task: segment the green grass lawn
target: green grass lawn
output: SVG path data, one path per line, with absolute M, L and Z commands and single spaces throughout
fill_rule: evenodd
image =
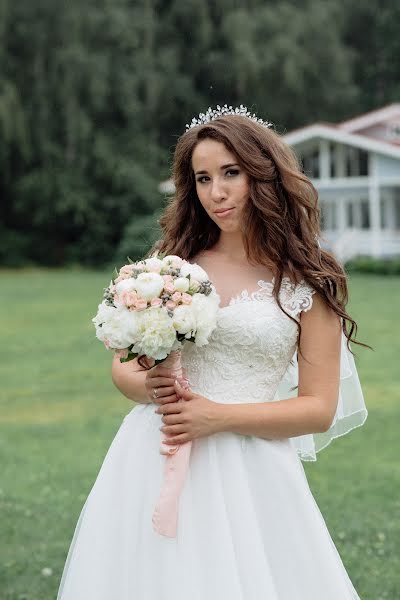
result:
M 93 483 L 103 459 L 124 415 L 133 407 L 113 386 L 110 376 L 111 356 L 95 338 L 91 319 L 111 274 L 77 271 L 32 270 L 18 272 L 0 271 L 0 328 L 2 340 L 0 352 L 1 402 L 0 446 L 2 461 L 0 489 L 1 522 L 0 527 L 0 600 L 54 600 L 66 555 L 81 507 Z M 374 352 L 356 347 L 359 371 L 369 412 L 366 424 L 319 453 L 317 463 L 304 463 L 311 488 L 348 572 L 362 600 L 400 599 L 400 465 L 399 458 L 400 386 L 399 379 L 400 329 L 398 313 L 400 302 L 400 280 L 388 277 L 352 275 L 351 280 L 351 312 L 359 323 L 359 339 L 375 347 Z

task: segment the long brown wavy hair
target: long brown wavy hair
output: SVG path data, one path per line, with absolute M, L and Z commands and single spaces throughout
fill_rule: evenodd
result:
M 349 341 L 369 347 L 355 339 L 357 332 L 357 323 L 346 311 L 345 307 L 348 301 L 348 289 L 345 271 L 332 254 L 320 247 L 320 211 L 317 191 L 310 180 L 303 172 L 294 152 L 276 131 L 241 115 L 225 115 L 207 123 L 189 129 L 182 134 L 177 143 L 173 163 L 173 179 L 176 194 L 171 198 L 159 220 L 163 233 L 163 239 L 155 243 L 146 256 L 151 256 L 156 252 L 179 255 L 183 259 L 190 260 L 201 251 L 212 248 L 219 238 L 220 228 L 209 217 L 198 199 L 192 163 L 192 155 L 195 147 L 199 141 L 208 138 L 222 142 L 229 151 L 237 157 L 237 161 L 249 176 L 250 196 L 242 215 L 242 229 L 245 249 L 248 261 L 252 264 L 265 266 L 275 274 L 273 294 L 282 311 L 286 313 L 279 300 L 279 292 L 284 272 L 296 283 L 303 279 L 311 285 L 342 320 L 342 327 L 350 350 Z M 299 328 L 299 346 L 302 326 L 294 319 Z

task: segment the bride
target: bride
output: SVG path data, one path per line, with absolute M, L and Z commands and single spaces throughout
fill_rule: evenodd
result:
M 170 370 L 143 357 L 125 363 L 113 358 L 112 379 L 122 393 L 138 404 L 127 414 L 110 448 L 78 520 L 60 584 L 58 600 L 288 600 L 359 600 L 309 487 L 301 460 L 316 460 L 316 453 L 333 439 L 364 423 L 367 413 L 350 347 L 358 327 L 346 310 L 348 291 L 345 273 L 334 257 L 319 246 L 319 212 L 317 191 L 301 170 L 294 154 L 269 124 L 242 108 L 224 107 L 211 110 L 192 120 L 178 142 L 174 157 L 173 176 L 176 192 L 160 220 L 164 236 L 148 254 L 175 254 L 204 268 L 220 297 L 217 325 L 207 345 L 200 348 L 188 341 L 183 347 L 181 361 L 188 384 L 174 379 Z M 161 535 L 152 528 L 152 516 L 162 482 L 165 456 L 159 453 L 160 428 L 171 445 L 192 441 L 189 470 L 179 501 L 179 523 L 176 537 Z

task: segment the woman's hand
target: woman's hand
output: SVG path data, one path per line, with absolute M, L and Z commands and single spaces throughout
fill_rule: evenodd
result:
M 175 379 L 172 376 L 171 370 L 161 365 L 163 364 L 159 364 L 154 366 L 147 371 L 145 382 L 145 388 L 147 395 L 151 402 L 163 405 L 167 403 L 176 402 L 178 399 L 174 386 Z M 153 394 L 154 389 L 156 389 L 157 397 L 155 398 Z
M 184 389 L 176 379 L 174 388 L 179 397 L 186 401 L 165 404 L 157 408 L 156 413 L 163 415 L 162 420 L 164 424 L 160 429 L 169 438 L 164 442 L 167 444 L 180 444 L 197 438 L 211 435 L 221 430 L 222 416 L 223 405 L 210 400 L 201 395 L 195 393 L 188 389 Z

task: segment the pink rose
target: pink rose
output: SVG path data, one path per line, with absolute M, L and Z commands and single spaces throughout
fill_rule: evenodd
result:
M 126 280 L 124 279 L 130 278 L 131 275 L 128 273 L 122 273 L 116 278 L 114 283 L 117 284 L 121 281 Z
M 133 266 L 131 265 L 126 265 L 122 267 L 121 268 L 119 272 L 120 276 L 122 274 L 127 274 L 132 275 L 133 270 Z
M 161 305 L 162 305 L 162 300 L 159 298 L 158 297 L 151 299 L 151 303 L 150 301 L 151 306 L 153 306 L 157 307 Z
M 181 299 L 182 303 L 187 305 L 191 304 L 192 300 L 192 296 L 191 295 L 184 292 L 183 294 L 182 292 L 182 297 Z
M 170 300 L 166 302 L 166 308 L 169 310 L 173 310 L 176 306 L 176 302 L 175 302 L 171 300 Z
M 118 358 L 127 358 L 129 352 L 127 348 L 125 349 L 120 349 L 116 350 L 115 354 L 116 354 Z
M 176 289 L 173 283 L 169 282 L 167 282 L 164 286 L 164 290 L 168 293 L 169 293 L 173 294 L 176 290 Z
M 163 278 L 165 282 L 171 282 L 173 281 L 173 277 L 170 275 L 162 275 Z
M 134 305 L 136 302 L 138 298 L 137 294 L 134 290 L 130 292 L 122 292 L 118 299 L 120 303 L 121 303 L 128 307 Z
M 176 291 L 171 297 L 171 300 L 177 303 L 181 300 L 182 295 L 181 292 Z
M 147 308 L 147 301 L 144 299 L 137 299 L 134 305 L 135 310 L 139 311 Z

